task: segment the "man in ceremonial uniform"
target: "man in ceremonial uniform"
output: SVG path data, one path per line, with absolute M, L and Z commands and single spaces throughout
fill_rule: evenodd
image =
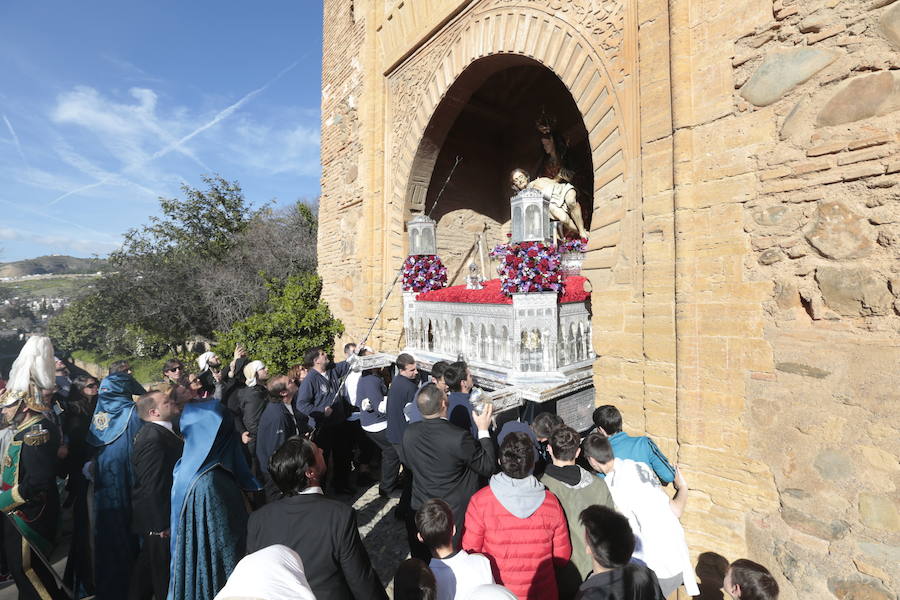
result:
M 32 337 L 28 341 L 11 369 L 10 384 L 0 399 L 3 419 L 15 432 L 3 455 L 0 479 L 0 508 L 11 522 L 4 529 L 4 544 L 11 573 L 19 592 L 19 599 L 63 599 L 69 597 L 57 586 L 56 579 L 38 553 L 48 558 L 56 536 L 60 509 L 55 477 L 58 450 L 60 442 L 58 430 L 45 416 L 55 383 L 53 350 L 48 337 Z

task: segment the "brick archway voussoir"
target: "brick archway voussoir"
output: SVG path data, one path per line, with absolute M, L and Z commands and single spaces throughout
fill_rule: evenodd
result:
M 592 268 L 611 268 L 615 261 L 606 251 L 596 253 L 602 260 L 592 259 L 593 250 L 607 250 L 621 239 L 620 222 L 624 215 L 621 202 L 610 202 L 623 196 L 625 169 L 623 138 L 621 134 L 621 116 L 612 82 L 603 60 L 570 25 L 545 12 L 530 8 L 506 9 L 483 12 L 461 31 L 450 45 L 426 86 L 395 171 L 395 197 L 410 210 L 416 185 L 427 185 L 427 176 L 433 168 L 439 148 L 422 148 L 427 126 L 447 93 L 466 68 L 477 60 L 500 54 L 517 54 L 534 59 L 555 73 L 569 90 L 583 117 L 588 134 L 594 170 L 593 214 L 588 263 Z

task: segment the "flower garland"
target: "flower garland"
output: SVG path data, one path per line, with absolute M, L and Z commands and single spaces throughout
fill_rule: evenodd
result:
M 491 257 L 500 260 L 498 271 L 501 282 L 501 290 L 507 297 L 514 293 L 554 291 L 559 293 L 563 291 L 563 277 L 560 271 L 560 254 L 556 245 L 535 241 L 524 242 L 496 246 L 490 253 Z
M 407 258 L 403 265 L 402 284 L 403 291 L 424 292 L 444 288 L 447 282 L 447 270 L 437 255 L 414 255 Z
M 587 248 L 588 242 L 587 238 L 569 238 L 559 244 L 558 249 L 561 254 L 564 254 L 572 252 L 585 252 Z

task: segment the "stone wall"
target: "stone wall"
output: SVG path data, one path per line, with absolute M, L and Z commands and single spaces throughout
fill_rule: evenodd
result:
M 648 432 L 683 467 L 692 491 L 684 521 L 693 554 L 702 564 L 704 598 L 720 598 L 713 572 L 721 561 L 746 556 L 770 567 L 783 587 L 782 598 L 894 598 L 900 561 L 900 516 L 898 510 L 900 407 L 896 381 L 900 356 L 900 56 L 900 3 L 882 0 L 633 0 L 600 4 L 589 0 L 435 0 L 420 2 L 326 0 L 323 81 L 323 185 L 319 247 L 326 299 L 356 338 L 368 324 L 406 251 L 403 222 L 423 198 L 440 141 L 432 116 L 463 68 L 484 57 L 520 54 L 549 67 L 570 90 L 590 132 L 595 184 L 591 244 L 586 270 L 592 286 L 597 401 L 620 405 L 630 432 Z M 462 210 L 444 225 L 447 253 L 470 243 L 480 215 Z M 403 341 L 397 293 L 377 327 L 374 343 L 393 350 Z
M 745 204 L 743 222 L 753 253 L 744 263 L 749 279 L 774 282 L 771 296 L 764 301 L 766 339 L 774 349 L 775 374 L 750 381 L 745 425 L 751 433 L 751 453 L 770 466 L 779 497 L 779 512 L 747 520 L 748 538 L 754 551 L 772 555 L 798 597 L 891 598 L 900 587 L 900 518 L 898 502 L 900 427 L 900 392 L 896 383 L 900 350 L 900 122 L 900 4 L 888 2 L 785 2 L 775 1 L 771 20 L 736 42 L 733 63 L 736 87 L 735 114 L 758 119 L 769 137 L 754 158 L 759 192 Z

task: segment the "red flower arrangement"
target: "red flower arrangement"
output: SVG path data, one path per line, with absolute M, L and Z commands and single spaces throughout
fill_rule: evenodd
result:
M 572 252 L 585 252 L 587 248 L 588 242 L 587 238 L 567 238 L 565 241 L 559 244 L 558 249 L 561 254 Z
M 407 258 L 403 265 L 402 286 L 403 291 L 424 292 L 444 288 L 447 282 L 447 270 L 437 255 L 415 255 Z
M 546 291 L 563 292 L 563 276 L 560 270 L 560 254 L 556 245 L 535 241 L 524 242 L 497 246 L 490 252 L 491 256 L 501 261 L 498 271 L 501 282 L 501 291 L 508 297 L 514 293 L 529 292 L 542 292 Z

